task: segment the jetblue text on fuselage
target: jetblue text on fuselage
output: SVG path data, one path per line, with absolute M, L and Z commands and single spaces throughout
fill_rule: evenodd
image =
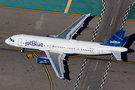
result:
M 31 41 L 27 41 L 26 39 L 25 46 L 34 46 L 43 47 L 43 43 L 37 43 L 39 42 L 33 40 Z

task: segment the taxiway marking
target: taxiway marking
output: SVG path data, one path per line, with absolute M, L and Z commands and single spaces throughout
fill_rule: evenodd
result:
M 82 16 L 83 14 L 68 13 L 58 12 L 51 11 L 39 10 L 29 9 L 21 8 L 9 7 L 4 6 L 0 6 L 0 8 L 15 9 L 20 10 L 32 11 L 41 12 L 53 13 L 62 14 L 75 15 Z M 129 19 L 125 19 L 128 21 L 135 21 L 135 20 Z M 96 18 L 100 18 L 100 16 L 95 16 Z
M 68 57 L 76 58 L 89 59 L 99 60 L 106 61 L 118 62 L 122 63 L 135 64 L 135 62 L 127 62 L 123 61 L 111 60 L 107 59 L 109 60 L 104 59 L 96 58 L 84 57 L 86 56 L 82 57 L 84 56 L 70 56 Z M 21 52 L 20 50 L 9 49 L 1 48 L 0 49 L 1 50 L 8 51 Z M 43 52 L 38 52 L 28 51 L 24 51 L 24 53 L 31 53 L 42 54 L 47 55 Z
M 62 14 L 75 15 L 82 16 L 84 14 L 80 14 L 70 13 L 59 12 L 51 11 L 39 10 L 31 9 L 19 8 L 12 7 L 0 6 L 0 8 L 15 9 L 20 10 L 31 11 L 42 12 L 53 13 Z M 99 16 L 95 16 L 98 18 L 99 18 Z
M 110 26 L 112 25 L 114 18 L 114 16 L 111 21 Z
M 90 86 L 90 84 L 87 89 L 88 90 L 89 90 Z
M 71 4 L 72 0 L 68 0 L 68 2 L 65 10 L 64 13 L 67 13 Z
M 50 90 L 53 90 L 53 86 L 51 77 L 47 68 L 45 64 L 43 64 L 44 67 L 48 76 L 51 88 Z M 36 53 L 33 53 L 37 58 L 38 56 Z
M 120 0 L 118 0 L 118 5 L 120 2 Z
M 98 64 L 98 63 L 97 61 L 95 68 L 94 69 L 95 72 Z
M 51 90 L 53 90 L 53 86 L 52 82 L 51 77 L 45 64 L 43 64 L 44 67 L 46 71 L 49 78 L 49 79 L 51 86 Z

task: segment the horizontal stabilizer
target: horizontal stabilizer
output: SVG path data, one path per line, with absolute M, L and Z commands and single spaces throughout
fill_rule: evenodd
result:
M 118 61 L 121 61 L 121 52 L 117 51 L 112 51 L 114 50 L 111 51 L 112 53 Z

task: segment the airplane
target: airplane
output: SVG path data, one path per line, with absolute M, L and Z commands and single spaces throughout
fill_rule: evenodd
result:
M 33 49 L 37 49 L 45 52 L 47 56 L 46 58 L 42 57 L 37 57 L 37 63 L 42 64 L 51 64 L 58 78 L 65 80 L 64 73 L 65 72 L 64 69 L 63 60 L 65 60 L 65 56 L 68 55 L 73 55 L 77 54 L 86 55 L 97 55 L 112 54 L 114 55 L 116 59 L 120 61 L 121 59 L 121 52 L 126 52 L 127 50 L 128 49 L 122 46 L 127 42 L 123 41 L 123 40 L 125 32 L 124 30 L 119 30 L 110 38 L 105 42 L 103 43 L 92 42 L 86 41 L 82 41 L 73 39 L 73 36 L 76 35 L 78 30 L 84 25 L 84 22 L 90 15 L 91 14 L 87 14 L 82 16 L 67 28 L 59 34 L 57 35 L 47 35 L 46 37 L 44 36 L 38 36 L 22 34 L 14 35 L 10 37 L 5 40 L 5 43 L 9 45 L 21 48 L 21 52 L 22 52 L 24 48 Z

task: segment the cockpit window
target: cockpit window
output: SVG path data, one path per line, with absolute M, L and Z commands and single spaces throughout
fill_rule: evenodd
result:
M 10 41 L 14 42 L 14 41 L 11 37 L 10 39 L 9 37 Z

